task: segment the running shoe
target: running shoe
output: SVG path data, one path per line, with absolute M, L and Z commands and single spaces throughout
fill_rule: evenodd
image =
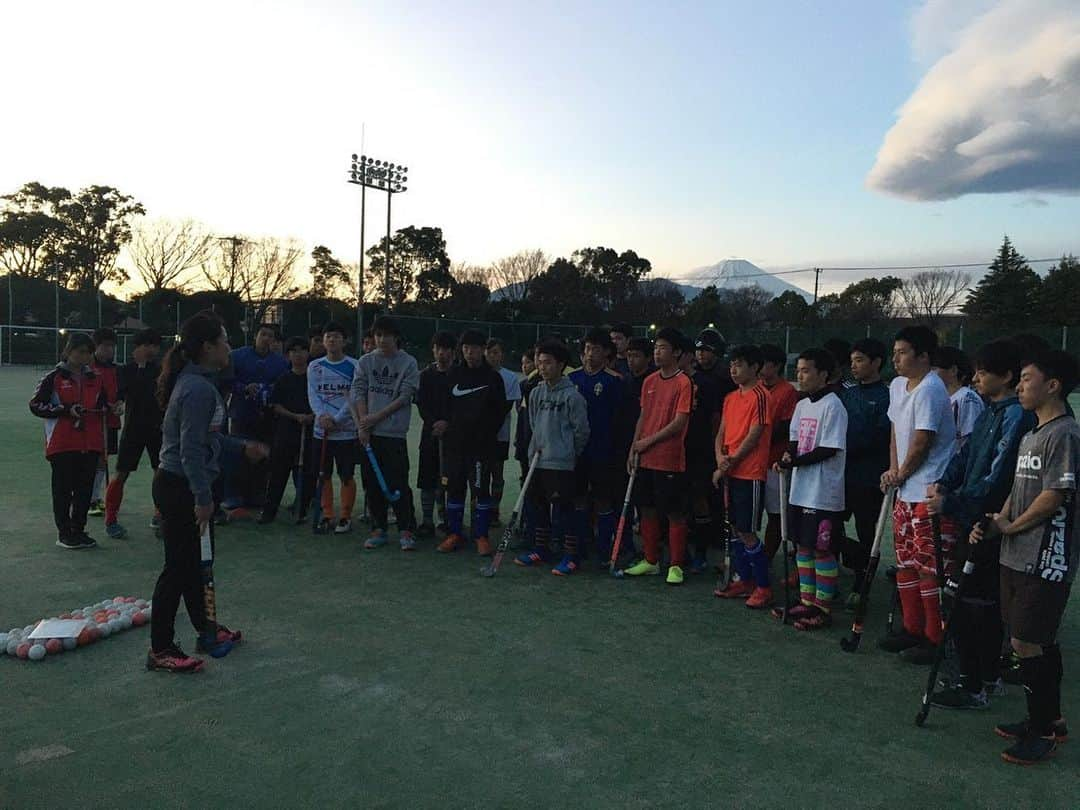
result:
M 125 537 L 127 533 L 125 528 L 117 522 L 105 525 L 106 535 L 112 539 L 121 539 Z
M 160 652 L 149 651 L 146 660 L 146 670 L 151 671 L 163 671 L 177 673 L 195 673 L 201 671 L 205 662 L 201 659 L 189 657 L 179 647 L 173 646 Z
M 380 530 L 373 530 L 369 537 L 367 539 L 364 544 L 364 548 L 370 550 L 384 547 L 388 542 L 386 535 Z
M 744 598 L 750 596 L 754 590 L 753 586 L 750 582 L 741 580 L 734 580 L 727 585 L 723 590 L 718 589 L 714 590 L 714 596 L 725 599 Z
M 660 568 L 658 564 L 649 563 L 647 559 L 642 560 L 626 569 L 623 573 L 627 576 L 651 576 L 660 574 Z
M 668 569 L 666 580 L 666 584 L 671 585 L 682 585 L 684 581 L 684 575 L 682 567 L 678 565 L 670 565 Z
M 438 544 L 436 548 L 437 552 L 446 553 L 457 552 L 464 544 L 464 540 L 460 534 L 451 533 L 446 536 L 443 541 Z
M 546 564 L 550 560 L 550 555 L 547 549 L 539 547 L 534 548 L 517 556 L 514 561 L 516 565 L 527 567 L 531 567 L 542 564 Z

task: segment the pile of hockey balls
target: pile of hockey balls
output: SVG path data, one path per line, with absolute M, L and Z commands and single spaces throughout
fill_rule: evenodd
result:
M 40 622 L 36 622 L 23 628 L 14 628 L 6 632 L 0 632 L 0 653 L 23 660 L 40 661 L 48 656 L 74 650 L 115 634 L 136 627 L 141 627 L 149 623 L 152 609 L 151 603 L 141 598 L 121 596 L 106 600 L 55 616 L 50 619 L 64 619 L 85 620 L 87 624 L 76 638 L 31 639 L 30 635 Z

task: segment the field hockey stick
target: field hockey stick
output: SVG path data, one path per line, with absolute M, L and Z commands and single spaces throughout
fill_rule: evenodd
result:
M 218 627 L 216 616 L 216 598 L 213 571 L 213 543 L 210 521 L 201 526 L 200 545 L 200 575 L 203 593 L 204 623 L 201 638 L 206 651 L 214 658 L 222 657 L 230 651 L 232 645 L 219 645 L 217 641 Z
M 621 576 L 622 572 L 615 569 L 621 548 L 622 538 L 627 526 L 628 517 L 632 508 L 631 503 L 633 490 L 638 469 L 636 462 L 631 468 L 630 474 L 618 523 L 609 564 L 609 572 L 614 576 Z
M 324 473 L 327 451 L 328 439 L 325 431 L 321 441 L 321 446 L 319 464 L 317 472 L 317 478 L 312 507 L 313 515 L 313 522 L 312 526 L 314 534 L 322 533 L 320 527 L 323 519 L 322 508 L 322 494 L 325 481 L 327 477 Z
M 853 621 L 850 637 L 840 639 L 841 650 L 852 653 L 857 651 L 861 642 L 871 589 L 881 557 L 881 546 L 896 487 L 889 487 L 882 501 L 875 529 L 874 538 L 859 600 Z
M 727 477 L 723 479 L 725 545 L 724 552 L 724 566 L 718 577 L 716 589 L 721 592 L 726 589 L 733 579 L 733 544 L 736 540 L 730 520 L 730 495 Z
M 892 590 L 890 595 L 890 599 L 888 613 L 886 619 L 886 635 L 892 635 L 894 631 L 895 615 L 897 610 L 900 605 L 899 590 L 896 585 L 895 578 L 895 569 L 892 578 Z
M 384 496 L 389 502 L 394 503 L 400 499 L 401 495 L 400 490 L 389 491 L 388 486 L 378 462 L 374 451 L 370 444 L 366 444 L 364 448 L 377 480 L 377 482 Z
M 922 728 L 928 716 L 933 689 L 946 653 L 946 643 L 951 623 L 951 608 L 961 599 L 967 577 L 974 571 L 974 552 L 970 554 L 964 564 L 960 575 L 955 583 L 947 579 L 944 573 L 944 554 L 940 526 L 940 519 L 935 515 L 932 520 L 939 588 L 938 592 L 942 639 L 937 648 L 923 695 L 920 709 L 915 718 L 916 725 Z
M 529 469 L 520 490 L 511 514 L 503 533 L 502 537 L 490 564 L 481 569 L 482 576 L 493 577 L 497 572 L 503 558 L 513 539 L 515 526 L 523 509 L 527 492 L 541 454 L 537 451 L 532 457 Z
M 781 552 L 783 556 L 784 594 L 784 603 L 780 611 L 780 618 L 782 623 L 786 624 L 789 612 L 792 606 L 791 602 L 788 547 L 790 542 L 789 525 L 789 502 L 790 472 L 782 469 L 779 474 L 780 478 L 780 498 Z

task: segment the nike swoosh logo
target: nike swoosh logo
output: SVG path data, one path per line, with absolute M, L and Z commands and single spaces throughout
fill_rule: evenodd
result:
M 466 389 L 461 389 L 457 383 L 452 390 L 453 396 L 457 397 L 466 396 L 472 393 L 486 389 L 487 385 Z

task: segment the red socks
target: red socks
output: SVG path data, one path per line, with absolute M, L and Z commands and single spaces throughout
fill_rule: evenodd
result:
M 920 579 L 916 570 L 908 568 L 899 568 L 897 572 L 896 581 L 903 612 L 903 625 L 905 632 L 912 636 L 923 637 L 926 622 L 923 609 L 923 603 L 920 593 Z
M 651 564 L 656 565 L 660 558 L 660 548 L 661 530 L 659 518 L 642 516 L 640 523 L 645 558 Z M 685 551 L 685 544 L 686 536 L 684 523 L 683 540 L 683 548 Z
M 350 520 L 352 515 L 357 493 L 357 487 L 355 479 L 342 483 L 341 488 L 341 519 Z M 332 511 L 326 514 L 332 514 Z
M 115 477 L 109 483 L 106 489 L 104 501 L 105 501 L 105 524 L 110 525 L 116 523 L 123 496 L 124 482 L 119 478 Z
M 925 635 L 928 641 L 935 645 L 942 643 L 943 639 L 938 589 L 936 577 L 920 578 L 920 595 L 925 618 Z
M 683 520 L 679 522 L 669 521 L 668 535 L 671 565 L 684 566 L 687 544 L 688 528 L 687 523 Z

